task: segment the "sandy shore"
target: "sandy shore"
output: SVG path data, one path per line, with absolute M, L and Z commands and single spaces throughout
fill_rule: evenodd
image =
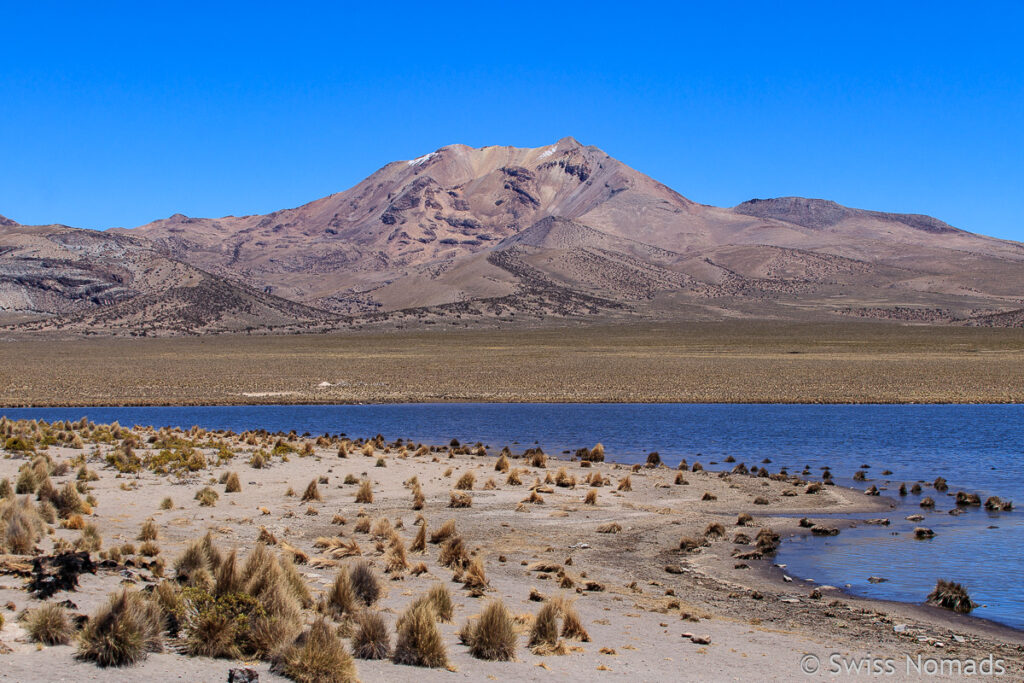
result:
M 360 680 L 592 680 L 596 677 L 650 680 L 790 680 L 801 677 L 807 654 L 820 658 L 819 676 L 828 678 L 829 656 L 894 658 L 896 680 L 918 678 L 906 669 L 905 658 L 1003 659 L 1012 679 L 1024 674 L 1024 634 L 934 608 L 870 601 L 792 577 L 773 564 L 770 552 L 758 560 L 753 540 L 766 526 L 781 536 L 807 532 L 796 524 L 800 515 L 870 512 L 884 518 L 891 506 L 886 499 L 831 485 L 808 495 L 805 483 L 741 474 L 628 467 L 609 463 L 559 462 L 550 457 L 543 468 L 513 456 L 522 484 L 508 484 L 508 473 L 495 470 L 500 443 L 483 455 L 443 446 L 417 455 L 415 445 L 380 444 L 364 453 L 357 443 L 341 458 L 337 441 L 290 438 L 262 470 L 248 464 L 255 450 L 272 450 L 277 437 L 242 438 L 198 432 L 184 437 L 198 446 L 209 466 L 179 476 L 142 471 L 122 474 L 105 465 L 105 458 L 129 432 L 123 429 L 111 443 L 85 443 L 81 449 L 54 444 L 44 451 L 54 464 L 79 458 L 66 473 L 49 476 L 56 490 L 75 479 L 81 457 L 98 478 L 87 485 L 97 504 L 85 519 L 98 527 L 104 550 L 134 543 L 145 520 L 155 519 L 167 580 L 174 580 L 173 561 L 191 541 L 209 532 L 221 551 L 251 552 L 263 527 L 278 540 L 275 551 L 300 550 L 298 569 L 315 597 L 328 591 L 337 573 L 362 558 L 374 564 L 386 592 L 375 606 L 392 630 L 396 619 L 413 600 L 439 582 L 450 588 L 455 607 L 453 622 L 439 624 L 451 668 L 430 669 L 357 659 Z M 236 661 L 185 656 L 172 637 L 165 635 L 165 649 L 133 667 L 103 669 L 75 658 L 76 645 L 40 646 L 30 640 L 18 615 L 42 604 L 27 593 L 25 577 L 0 573 L 0 605 L 5 604 L 0 677 L 6 680 L 157 680 L 224 681 Z M 421 513 L 431 533 L 451 518 L 472 555 L 482 559 L 489 585 L 475 598 L 439 562 L 439 545 L 427 544 L 425 554 L 408 553 L 409 564 L 426 563 L 426 574 L 385 573 L 384 544 L 355 528 L 362 512 L 374 523 L 386 518 L 406 547 L 412 545 Z M 472 657 L 456 635 L 464 621 L 498 598 L 523 622 L 513 662 L 489 662 Z M 591 640 L 567 642 L 568 654 L 540 656 L 525 646 L 531 618 L 544 603 L 530 598 L 532 593 L 572 599 Z M 92 614 L 122 583 L 141 589 L 160 581 L 140 555 L 123 554 L 119 564 L 81 575 L 77 591 L 57 593 L 51 600 L 71 600 L 73 613 Z M 322 536 L 357 540 L 361 557 L 332 558 L 315 544 Z M 82 533 L 53 524 L 36 549 L 47 554 L 60 539 L 73 543 Z M 449 507 L 455 483 L 468 472 L 474 474 L 470 507 Z M 30 457 L 7 453 L 0 461 L 0 476 L 14 482 Z M 372 481 L 373 503 L 356 503 L 358 483 L 343 483 L 348 481 Z M 426 500 L 421 510 L 414 510 L 409 480 L 416 476 Z M 201 506 L 194 496 L 207 485 L 220 495 L 213 506 Z M 221 478 L 230 471 L 238 473 L 242 490 L 227 494 Z M 299 498 L 314 479 L 323 500 L 302 502 Z M 563 469 L 575 486 L 544 483 Z M 256 660 L 261 680 L 284 680 Z M 143 463 L 158 453 L 141 445 L 133 450 Z M 721 538 L 704 534 L 716 522 L 725 529 Z M 695 550 L 679 550 L 684 536 L 699 543 Z M 142 444 L 157 433 L 144 429 L 133 435 Z M 740 512 L 753 516 L 748 526 L 736 526 Z M 594 506 L 583 502 L 589 490 L 598 492 Z M 544 502 L 527 502 L 533 485 Z M 583 480 L 597 477 L 610 484 L 594 487 Z M 607 524 L 618 525 L 617 533 L 598 532 Z M 316 611 L 308 608 L 302 618 L 310 623 Z M 627 476 L 632 490 L 617 490 Z M 160 509 L 167 496 L 173 508 Z

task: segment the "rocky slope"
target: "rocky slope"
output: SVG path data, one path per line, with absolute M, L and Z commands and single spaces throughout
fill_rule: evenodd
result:
M 132 315 L 114 314 L 131 328 L 168 307 L 157 301 L 176 278 L 206 278 L 209 294 L 235 313 L 216 315 L 234 327 L 314 324 L 320 328 L 367 322 L 486 322 L 511 317 L 541 323 L 562 318 L 818 318 L 836 315 L 947 323 L 1017 324 L 1024 299 L 1019 284 L 1024 274 L 1024 245 L 973 234 L 927 216 L 856 210 L 829 201 L 789 197 L 745 202 L 731 209 L 698 204 L 594 148 L 567 137 L 550 146 L 536 148 L 448 146 L 412 160 L 391 162 L 351 189 L 297 207 L 263 215 L 206 219 L 177 215 L 132 229 L 89 234 L 105 250 L 124 249 L 126 244 L 166 264 L 149 304 L 128 291 L 97 251 L 60 262 L 65 284 L 57 291 L 34 284 L 41 277 L 23 258 L 17 267 L 36 274 L 14 274 L 7 254 L 0 255 L 6 273 L 0 307 L 73 316 L 134 300 Z M 5 243 L 24 227 L 0 223 Z M 111 325 L 101 316 L 81 322 L 88 327 Z M 176 293 L 175 310 L 189 308 Z M 190 329 L 207 329 L 195 319 Z
M 256 291 L 244 284 L 214 276 L 195 267 L 154 251 L 146 241 L 135 237 L 56 226 L 20 226 L 9 220 L 0 230 L 0 319 L 27 320 L 20 327 L 25 330 L 51 329 L 88 332 L 151 334 L 239 331 L 270 327 L 294 327 L 307 325 L 328 317 L 322 311 Z

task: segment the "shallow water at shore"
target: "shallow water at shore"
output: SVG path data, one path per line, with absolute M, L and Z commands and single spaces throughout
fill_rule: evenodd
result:
M 784 466 L 796 474 L 808 465 L 816 478 L 823 466 L 830 465 L 838 483 L 865 488 L 873 483 L 894 499 L 900 482 L 931 481 L 941 475 L 950 482 L 950 493 L 962 490 L 1024 502 L 1024 407 L 1013 405 L 938 405 L 586 404 L 401 404 L 393 405 L 172 407 L 0 409 L 10 418 L 77 419 L 85 415 L 95 422 L 222 429 L 344 433 L 354 437 L 375 435 L 444 444 L 453 438 L 520 450 L 538 443 L 550 454 L 603 442 L 609 459 L 627 463 L 640 462 L 653 450 L 672 468 L 683 458 L 715 468 L 732 467 L 722 461 L 729 456 L 752 467 L 769 458 L 771 472 Z M 787 572 L 872 597 L 921 603 L 939 577 L 964 582 L 980 606 L 974 614 L 1024 629 L 1024 588 L 1017 579 L 1024 566 L 1024 511 L 991 514 L 974 507 L 958 517 L 951 516 L 952 498 L 926 487 L 923 494 L 934 497 L 938 506 L 933 513 L 919 509 L 920 496 L 908 496 L 886 515 L 893 523 L 888 527 L 859 525 L 830 538 L 795 537 L 783 544 L 776 561 L 787 564 Z M 936 538 L 917 542 L 909 532 L 917 525 L 903 519 L 911 513 L 923 513 Z M 852 475 L 860 465 L 869 465 L 868 482 L 852 482 Z M 885 583 L 868 583 L 870 575 L 887 578 Z

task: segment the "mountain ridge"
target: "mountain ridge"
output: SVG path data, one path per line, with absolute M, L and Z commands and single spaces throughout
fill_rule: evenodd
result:
M 829 200 L 792 197 L 750 200 L 730 208 L 700 204 L 594 148 L 567 136 L 552 145 L 534 148 L 449 145 L 416 158 L 389 162 L 350 188 L 295 207 L 262 214 L 201 219 L 178 214 L 130 229 L 116 228 L 100 233 L 114 245 L 133 239 L 132 263 L 158 257 L 176 265 L 174 272 L 206 281 L 211 296 L 232 311 L 244 310 L 234 327 L 259 328 L 261 316 L 282 329 L 335 329 L 356 324 L 493 324 L 513 315 L 537 324 L 562 320 L 748 317 L 879 317 L 905 321 L 905 309 L 945 311 L 931 316 L 931 322 L 970 324 L 973 317 L 984 316 L 985 324 L 1019 320 L 1012 313 L 1024 305 L 1017 288 L 1024 264 L 1024 245 L 968 232 L 926 215 L 889 213 L 846 207 Z M 69 289 L 62 304 L 57 288 L 44 296 L 43 277 L 25 281 L 26 246 L 12 236 L 32 230 L 0 217 L 0 314 L 41 315 L 34 329 L 46 329 L 49 320 L 84 314 Z M 128 290 L 150 303 L 128 318 L 142 321 L 163 292 L 182 292 L 170 281 Z M 84 252 L 61 261 L 74 279 L 100 256 Z M 77 327 L 102 329 L 114 325 L 100 316 L 93 324 L 82 317 Z M 28 294 L 53 305 L 17 309 Z M 195 318 L 189 330 L 228 331 Z M 174 333 L 172 316 L 155 332 Z M 101 278 L 92 286 L 121 291 Z M 132 273 L 133 282 L 144 282 L 141 271 Z

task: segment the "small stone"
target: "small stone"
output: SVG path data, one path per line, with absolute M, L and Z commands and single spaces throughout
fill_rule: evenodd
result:
M 896 624 L 893 629 L 895 633 L 905 633 L 908 627 L 907 624 L 901 624 Z
M 695 635 L 690 638 L 692 643 L 702 645 L 708 645 L 711 643 L 711 639 L 709 635 L 703 635 L 697 636 Z
M 787 575 L 783 575 L 783 578 L 784 582 L 792 582 L 793 580 L 792 578 Z
M 246 667 L 247 668 L 234 668 L 229 670 L 228 683 L 258 683 L 259 679 L 259 673 L 254 669 Z
M 953 635 L 952 638 L 955 642 L 959 643 L 963 643 L 965 642 L 965 638 L 963 636 L 957 635 Z
M 875 576 L 872 576 L 867 579 L 870 583 L 875 584 L 886 582 L 889 580 L 887 578 Z

